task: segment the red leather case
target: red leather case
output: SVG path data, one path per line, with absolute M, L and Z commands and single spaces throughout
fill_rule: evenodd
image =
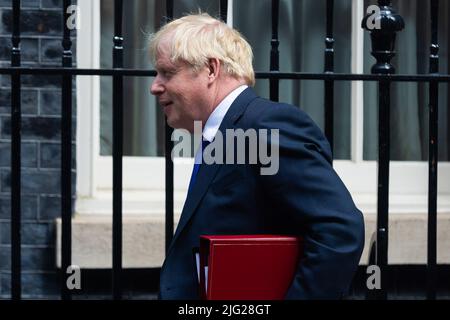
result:
M 290 236 L 268 235 L 206 235 L 200 237 L 200 294 L 202 299 L 213 300 L 282 300 L 291 284 L 300 259 L 302 255 L 303 247 L 301 238 Z M 208 268 L 207 291 L 205 291 L 205 275 L 204 268 L 206 264 Z

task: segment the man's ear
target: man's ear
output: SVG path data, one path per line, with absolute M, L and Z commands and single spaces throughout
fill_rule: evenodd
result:
M 209 59 L 208 60 L 208 71 L 209 71 L 208 75 L 208 79 L 210 83 L 214 82 L 219 76 L 221 69 L 221 64 L 219 59 L 215 58 L 211 58 Z

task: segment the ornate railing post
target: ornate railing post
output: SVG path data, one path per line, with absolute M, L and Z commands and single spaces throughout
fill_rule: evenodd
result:
M 378 0 L 378 6 L 371 6 L 369 8 L 373 7 L 373 11 L 368 13 L 364 18 L 362 22 L 362 27 L 368 31 L 370 31 L 372 47 L 372 51 L 371 54 L 376 58 L 377 62 L 370 71 L 374 74 L 391 74 L 395 73 L 395 68 L 390 63 L 391 59 L 395 56 L 395 49 L 396 33 L 404 29 L 404 22 L 402 17 L 395 12 L 391 6 L 391 0 Z
M 378 181 L 377 210 L 377 223 L 376 236 L 372 237 L 375 242 L 375 246 L 371 243 L 370 248 L 375 248 L 375 255 L 369 254 L 375 257 L 375 261 L 369 261 L 369 264 L 375 264 L 380 268 L 381 276 L 381 288 L 376 290 L 375 294 L 368 292 L 368 298 L 387 299 L 388 271 L 388 225 L 389 191 L 390 127 L 390 80 L 383 80 L 379 82 L 379 128 Z M 396 33 L 404 28 L 404 20 L 392 9 L 390 0 L 378 0 L 378 6 L 372 6 L 368 8 L 368 14 L 364 17 L 361 27 L 371 32 L 372 51 L 371 53 L 377 61 L 370 71 L 374 74 L 391 74 L 395 73 L 395 68 L 390 64 L 391 60 L 395 55 L 395 47 Z
M 437 283 L 437 195 L 438 187 L 437 183 L 438 177 L 438 142 L 439 86 L 438 81 L 429 81 L 429 133 L 428 180 L 428 215 L 427 260 L 427 299 L 432 300 L 436 299 Z M 429 63 L 429 70 L 430 74 L 439 74 L 439 51 L 438 36 L 439 0 L 430 0 L 431 32 L 431 41 Z
M 333 36 L 334 0 L 327 0 L 326 5 L 326 27 L 325 50 L 325 54 L 324 73 L 334 73 L 334 45 L 335 41 Z M 334 159 L 334 88 L 334 80 L 325 80 L 325 96 L 324 100 L 325 110 L 325 134 L 329 142 Z

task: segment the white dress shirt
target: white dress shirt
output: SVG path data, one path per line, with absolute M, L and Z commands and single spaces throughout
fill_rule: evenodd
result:
M 212 142 L 227 112 L 235 100 L 248 86 L 246 85 L 241 85 L 226 96 L 213 111 L 209 117 L 205 125 L 202 133 L 203 139 Z M 200 145 L 197 150 L 195 157 L 195 163 L 201 163 L 201 141 Z

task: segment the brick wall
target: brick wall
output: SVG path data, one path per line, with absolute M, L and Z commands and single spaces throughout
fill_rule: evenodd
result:
M 55 264 L 55 218 L 60 217 L 60 146 L 61 76 L 23 75 L 22 80 L 22 203 L 22 293 L 24 298 L 55 297 L 59 294 L 59 276 Z M 61 39 L 62 35 L 62 0 L 22 0 L 21 23 L 21 54 L 23 66 L 60 66 L 62 53 Z M 10 169 L 11 146 L 10 109 L 10 76 L 0 74 L 0 298 L 8 298 L 10 294 Z M 0 0 L 0 65 L 9 67 L 11 44 L 11 27 L 12 19 L 11 0 Z M 73 109 L 73 139 L 75 139 L 75 117 L 76 111 L 74 100 Z M 75 32 L 72 33 L 74 59 L 75 63 Z M 75 171 L 73 177 L 73 191 L 75 194 Z M 75 143 L 73 143 L 73 156 L 75 160 Z M 72 96 L 75 98 L 75 89 Z

